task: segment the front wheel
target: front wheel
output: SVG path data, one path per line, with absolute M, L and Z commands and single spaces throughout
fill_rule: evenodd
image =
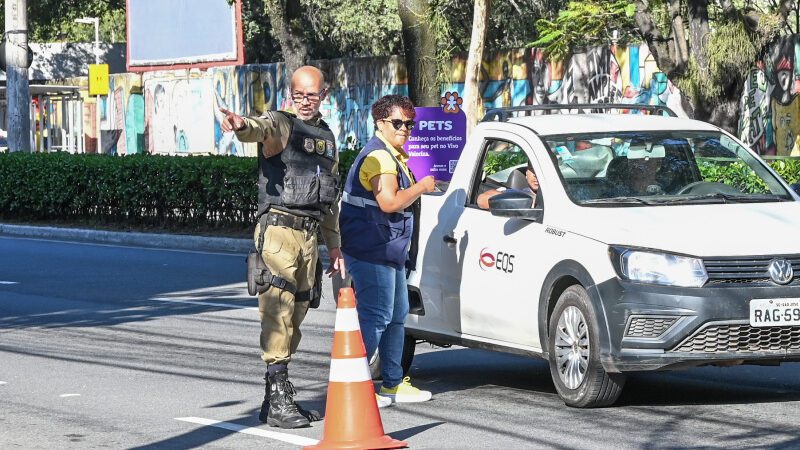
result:
M 407 334 L 405 336 L 401 360 L 401 366 L 403 370 L 404 376 L 408 374 L 413 361 L 416 344 L 416 339 Z M 369 369 L 373 380 L 381 380 L 381 373 L 380 358 L 377 351 L 369 358 Z
M 597 319 L 590 304 L 588 294 L 581 285 L 573 285 L 566 289 L 561 295 L 549 320 L 549 333 L 548 337 L 549 357 L 551 376 L 559 395 L 568 406 L 585 408 L 611 406 L 621 394 L 625 381 L 625 374 L 606 373 L 599 360 L 599 337 Z

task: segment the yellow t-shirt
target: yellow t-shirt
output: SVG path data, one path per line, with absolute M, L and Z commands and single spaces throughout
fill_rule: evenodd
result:
M 376 176 L 386 174 L 397 175 L 397 165 L 390 155 L 382 150 L 374 150 L 365 157 L 359 172 L 359 180 L 362 186 L 368 191 L 372 191 L 370 180 Z M 404 151 L 395 149 L 378 131 L 376 134 L 381 140 L 392 154 L 399 162 L 404 172 L 409 178 L 413 180 L 409 169 L 406 164 L 409 157 Z

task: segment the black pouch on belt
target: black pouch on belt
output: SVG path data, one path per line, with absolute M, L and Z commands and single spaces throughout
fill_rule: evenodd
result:
M 269 282 L 265 282 L 265 274 L 270 274 L 270 273 L 260 253 L 254 250 L 247 255 L 247 286 L 249 295 L 253 296 L 258 295 L 264 292 L 269 288 L 270 284 Z

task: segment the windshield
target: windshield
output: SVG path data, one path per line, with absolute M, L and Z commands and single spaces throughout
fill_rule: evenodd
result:
M 791 196 L 782 185 L 753 154 L 721 132 L 671 131 L 639 131 L 635 132 L 547 136 L 542 137 L 555 157 L 568 195 L 577 204 L 588 206 L 619 205 L 657 205 L 683 203 L 767 202 L 792 200 Z

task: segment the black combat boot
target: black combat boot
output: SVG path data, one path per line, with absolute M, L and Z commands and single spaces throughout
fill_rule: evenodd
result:
M 270 389 L 269 374 L 267 371 L 264 377 L 265 383 L 265 395 L 262 404 L 259 416 L 259 420 L 264 424 L 268 421 L 270 405 Z M 321 417 L 320 413 L 316 410 L 307 410 L 295 402 L 295 404 L 299 412 L 311 422 L 320 421 Z
M 262 422 L 266 422 L 270 426 L 288 429 L 298 428 L 310 426 L 310 421 L 308 416 L 303 414 L 300 409 L 294 401 L 294 396 L 296 392 L 292 384 L 288 379 L 288 370 L 283 370 L 266 376 L 266 393 L 259 417 Z

